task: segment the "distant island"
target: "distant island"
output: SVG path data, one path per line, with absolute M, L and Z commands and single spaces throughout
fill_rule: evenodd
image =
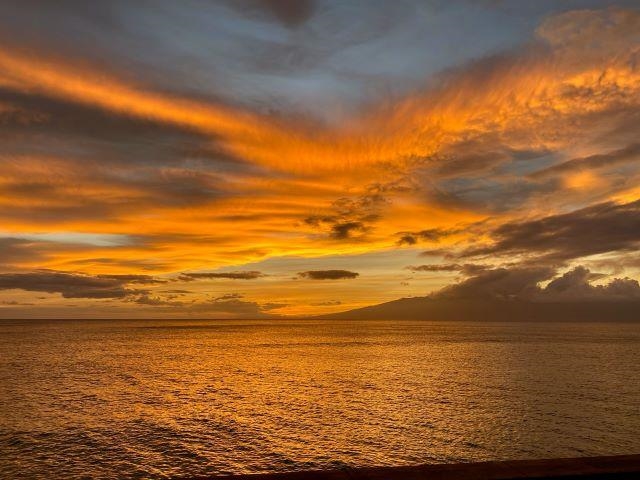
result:
M 604 284 L 593 284 L 592 280 L 600 277 L 581 265 L 558 276 L 554 275 L 556 270 L 543 267 L 524 267 L 488 269 L 483 267 L 474 267 L 474 273 L 458 283 L 447 286 L 426 296 L 405 298 L 357 309 L 321 316 L 316 318 L 336 319 L 443 320 L 526 321 L 557 321 L 561 320 L 582 321 L 640 321 L 640 285 L 637 280 L 626 278 L 615 278 Z
M 469 321 L 473 320 L 484 321 L 610 321 L 640 321 L 640 300 L 615 301 L 605 300 L 577 301 L 558 301 L 548 302 L 517 299 L 444 299 L 427 296 L 419 297 L 405 298 L 357 309 L 314 317 L 322 319 L 367 320 L 416 320 Z

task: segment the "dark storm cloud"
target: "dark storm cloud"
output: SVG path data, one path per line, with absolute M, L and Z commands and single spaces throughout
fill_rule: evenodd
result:
M 555 273 L 555 269 L 550 267 L 543 267 L 517 268 L 512 269 L 502 268 L 490 270 L 481 273 L 456 284 L 445 287 L 433 296 L 437 298 L 500 298 L 529 297 L 538 291 L 537 284 L 552 277 Z
M 550 267 L 525 267 L 499 268 L 484 271 L 459 283 L 445 287 L 431 296 L 436 299 L 497 299 L 501 300 L 514 299 L 533 301 L 547 301 L 602 300 L 613 301 L 640 300 L 640 286 L 636 280 L 625 278 L 616 278 L 605 284 L 592 286 L 591 282 L 603 278 L 602 274 L 593 273 L 583 266 L 578 266 L 557 277 L 556 270 Z M 551 280 L 546 287 L 540 287 L 538 283 Z
M 234 272 L 201 273 L 184 273 L 180 274 L 179 279 L 183 281 L 191 281 L 203 279 L 221 279 L 244 280 L 251 280 L 267 276 L 263 273 L 258 271 L 236 271 Z
M 579 266 L 559 277 L 554 279 L 542 290 L 547 296 L 559 298 L 576 299 L 574 300 L 606 299 L 615 300 L 640 299 L 640 285 L 637 280 L 626 278 L 615 278 L 606 284 L 600 285 L 591 285 L 591 281 L 600 279 L 603 275 L 591 272 L 585 267 Z
M 73 273 L 50 271 L 38 271 L 27 273 L 8 273 L 0 274 L 0 290 L 17 289 L 36 292 L 59 293 L 65 298 L 117 298 L 121 299 L 135 294 L 144 293 L 144 291 L 127 288 L 129 281 L 107 276 L 95 276 Z
M 633 161 L 640 159 L 640 143 L 633 143 L 624 148 L 601 154 L 597 154 L 585 157 L 576 158 L 545 169 L 534 172 L 530 177 L 535 179 L 548 177 L 558 174 L 570 173 L 582 170 L 603 168 L 621 164 Z
M 600 279 L 601 275 L 592 273 L 587 269 L 579 266 L 559 276 L 554 268 L 537 268 L 523 267 L 501 268 L 484 271 L 457 284 L 446 287 L 426 297 L 407 298 L 341 313 L 322 316 L 326 318 L 357 319 L 405 319 L 487 321 L 565 321 L 569 319 L 584 321 L 640 321 L 640 285 L 637 280 L 626 278 L 616 278 L 602 285 L 592 285 L 593 280 Z M 539 283 L 551 280 L 546 287 L 541 287 Z
M 615 251 L 635 251 L 640 243 L 640 200 L 620 205 L 612 202 L 602 203 L 565 214 L 550 216 L 535 220 L 521 222 L 507 223 L 494 230 L 491 235 L 495 241 L 492 245 L 468 249 L 460 256 L 469 257 L 492 255 L 509 255 L 513 254 L 542 255 L 549 260 L 563 261 L 586 256 Z
M 359 273 L 354 272 L 345 270 L 309 270 L 311 271 L 299 272 L 298 275 L 300 278 L 304 278 L 312 280 L 330 280 L 349 279 L 353 279 L 359 277 Z

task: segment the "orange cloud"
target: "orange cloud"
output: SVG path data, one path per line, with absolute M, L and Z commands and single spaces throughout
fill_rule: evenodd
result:
M 500 132 L 513 146 L 522 143 L 556 147 L 566 140 L 568 120 L 580 115 L 601 111 L 621 102 L 637 102 L 640 75 L 627 60 L 634 50 L 626 35 L 631 27 L 640 27 L 637 13 L 613 10 L 566 15 L 545 22 L 538 30 L 541 39 L 549 45 L 550 51 L 533 50 L 522 58 L 508 57 L 478 64 L 468 70 L 448 75 L 441 86 L 410 97 L 388 108 L 373 109 L 337 128 L 322 127 L 297 120 L 293 122 L 257 115 L 235 108 L 155 93 L 76 66 L 4 50 L 0 51 L 0 62 L 5 72 L 4 83 L 28 92 L 37 92 L 96 106 L 121 113 L 192 128 L 208 134 L 221 136 L 223 145 L 231 153 L 249 161 L 276 168 L 297 172 L 356 168 L 360 165 L 404 162 L 433 155 L 444 145 L 490 131 Z M 584 49 L 574 33 L 585 21 L 593 30 L 603 23 L 608 25 L 597 55 Z M 550 130 L 564 122 L 565 131 L 561 135 Z
M 45 253 L 16 259 L 11 268 L 48 268 L 99 274 L 147 271 L 162 274 L 240 264 L 278 256 L 320 257 L 385 251 L 396 248 L 397 233 L 470 224 L 488 218 L 492 227 L 522 214 L 541 215 L 562 209 L 564 204 L 592 200 L 594 188 L 600 196 L 626 201 L 638 199 L 638 190 L 616 176 L 613 182 L 588 171 L 557 177 L 573 191 L 543 190 L 528 203 L 496 212 L 472 202 L 449 202 L 438 180 L 465 180 L 459 169 L 438 170 L 433 166 L 448 164 L 464 144 L 486 146 L 487 161 L 475 170 L 487 175 L 481 181 L 513 180 L 519 173 L 490 170 L 504 161 L 501 151 L 548 151 L 563 157 L 577 144 L 592 144 L 595 151 L 606 128 L 598 115 L 637 110 L 640 106 L 640 73 L 632 61 L 637 54 L 640 13 L 610 10 L 574 12 L 551 18 L 538 28 L 536 41 L 521 52 L 482 61 L 438 77 L 431 85 L 389 104 L 370 106 L 342 123 L 329 126 L 298 117 L 278 118 L 210 101 L 167 95 L 49 55 L 0 48 L 0 86 L 27 94 L 35 94 L 98 108 L 120 116 L 134 117 L 197 132 L 250 169 L 212 171 L 187 162 L 170 166 L 102 162 L 98 155 L 91 162 L 63 154 L 2 156 L 0 175 L 0 217 L 7 232 L 73 232 L 127 235 L 132 241 L 116 247 L 57 245 L 20 246 Z M 284 290 L 284 311 L 306 312 L 298 286 L 281 283 L 262 285 L 263 299 Z M 198 186 L 191 202 L 167 201 L 169 187 L 179 184 Z M 346 288 L 362 303 L 373 280 L 364 277 Z M 464 232 L 443 239 L 441 247 L 469 241 L 472 233 Z M 327 286 L 312 286 L 315 304 L 327 299 Z M 482 197 L 475 185 L 467 188 L 472 198 Z M 597 39 L 595 48 L 585 49 L 585 38 Z M 379 281 L 392 293 L 391 280 Z M 394 286 L 403 280 L 392 275 Z M 474 241 L 486 240 L 473 232 Z M 3 112 L 13 107 L 0 105 Z

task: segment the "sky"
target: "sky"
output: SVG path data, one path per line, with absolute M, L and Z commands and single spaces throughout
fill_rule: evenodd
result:
M 639 301 L 640 292 L 640 9 L 636 1 L 466 1 L 222 0 L 0 1 L 0 318 L 250 318 L 327 314 L 407 297 L 494 298 L 540 302 Z

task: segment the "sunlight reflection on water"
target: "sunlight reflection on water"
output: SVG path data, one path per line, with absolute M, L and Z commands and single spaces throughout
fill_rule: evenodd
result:
M 640 448 L 640 324 L 475 323 L 323 321 L 1 321 L 0 328 L 0 475 L 4 478 L 80 478 L 88 473 L 94 478 L 216 474 L 350 466 L 392 465 L 453 461 L 637 453 Z

